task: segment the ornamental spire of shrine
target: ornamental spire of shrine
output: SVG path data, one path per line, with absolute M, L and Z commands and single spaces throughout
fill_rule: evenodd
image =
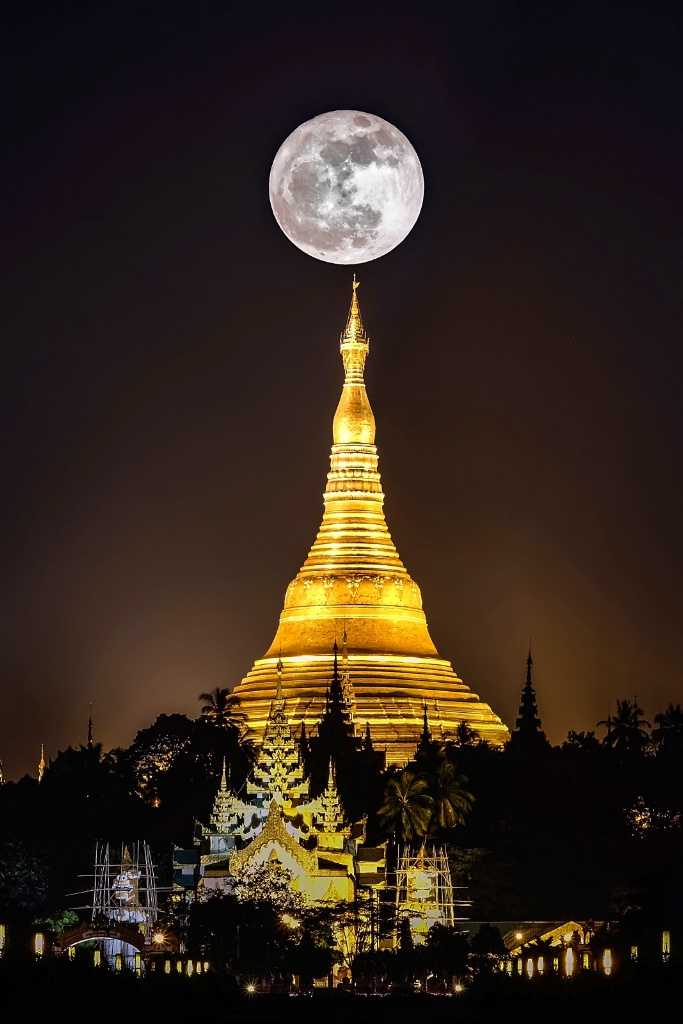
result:
M 282 694 L 282 663 L 279 659 L 276 693 L 265 729 L 263 739 L 253 771 L 251 780 L 247 781 L 247 793 L 251 795 L 261 794 L 263 799 L 274 799 L 279 802 L 285 801 L 296 802 L 308 794 L 309 783 L 304 777 L 298 745 L 294 737 L 292 728 L 285 710 L 285 701 Z
M 242 806 L 236 796 L 229 788 L 225 756 L 222 763 L 222 771 L 219 789 L 215 798 L 208 831 L 219 832 L 229 832 L 234 826 L 240 813 Z
M 348 830 L 345 823 L 344 813 L 338 793 L 333 759 L 330 756 L 327 787 L 319 799 L 320 812 L 316 817 L 316 830 L 331 833 L 344 829 Z

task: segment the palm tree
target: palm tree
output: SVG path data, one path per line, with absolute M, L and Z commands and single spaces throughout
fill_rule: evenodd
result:
M 644 711 L 638 704 L 635 696 L 633 701 L 626 700 L 617 700 L 617 710 L 615 716 L 609 715 L 608 719 L 597 723 L 597 727 L 607 727 L 607 734 L 603 742 L 607 746 L 625 754 L 642 753 L 651 740 L 648 731 L 650 723 L 641 717 Z
M 651 739 L 657 750 L 663 752 L 676 752 L 683 751 L 683 709 L 679 703 L 674 706 L 671 702 L 665 710 L 655 715 L 654 720 L 657 726 L 651 733 Z
M 454 744 L 456 746 L 472 746 L 477 744 L 481 738 L 477 731 L 466 721 L 462 721 L 456 726 Z
M 428 783 L 426 779 L 405 768 L 400 774 L 389 779 L 384 795 L 384 801 L 378 812 L 379 824 L 387 834 L 391 833 L 406 842 L 424 838 L 428 831 L 434 808 L 433 798 L 428 794 Z
M 431 790 L 433 801 L 432 827 L 448 828 L 465 824 L 465 817 L 472 809 L 474 797 L 465 787 L 468 780 L 466 776 L 459 773 L 455 764 L 447 758 L 443 757 L 432 780 Z M 427 779 L 428 785 L 431 780 Z
M 213 691 L 199 694 L 199 700 L 204 702 L 201 708 L 201 716 L 221 728 L 233 728 L 240 731 L 246 720 L 244 713 L 240 710 L 240 700 L 226 688 L 216 687 Z

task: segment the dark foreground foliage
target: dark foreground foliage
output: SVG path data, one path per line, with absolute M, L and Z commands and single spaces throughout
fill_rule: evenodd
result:
M 678 972 L 632 977 L 626 982 L 589 972 L 568 983 L 565 979 L 546 977 L 533 982 L 500 974 L 475 983 L 460 995 L 428 995 L 401 991 L 385 996 L 359 995 L 340 989 L 317 989 L 306 995 L 247 995 L 231 976 L 213 973 L 200 977 L 153 975 L 140 978 L 129 972 L 116 973 L 54 957 L 39 961 L 5 956 L 0 962 L 0 997 L 7 1019 L 27 1021 L 53 1018 L 57 1008 L 72 1011 L 87 1009 L 102 1024 L 118 1024 L 123 1019 L 143 1019 L 149 1024 L 187 1024 L 192 1021 L 216 1019 L 258 1024 L 275 1021 L 319 1022 L 321 1015 L 331 1021 L 352 1019 L 358 1023 L 388 1024 L 409 1015 L 411 1022 L 435 1024 L 456 1020 L 468 1022 L 601 1020 L 661 1013 L 665 1005 L 678 991 Z

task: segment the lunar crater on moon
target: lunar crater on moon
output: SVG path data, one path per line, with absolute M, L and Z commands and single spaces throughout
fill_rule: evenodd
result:
M 413 227 L 421 209 L 424 187 L 421 165 L 410 142 L 397 128 L 375 115 L 343 110 L 320 115 L 301 125 L 288 137 L 277 152 L 271 169 L 269 187 L 271 205 L 277 222 L 288 238 L 304 252 L 323 261 L 344 264 L 367 262 L 387 253 L 402 241 Z

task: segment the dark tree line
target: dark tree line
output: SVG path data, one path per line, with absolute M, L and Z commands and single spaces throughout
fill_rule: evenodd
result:
M 504 749 L 491 749 L 466 724 L 446 744 L 432 740 L 426 718 L 423 736 L 408 766 L 387 769 L 367 734 L 356 739 L 341 691 L 332 685 L 323 721 L 314 736 L 300 732 L 301 756 L 315 796 L 325 788 L 332 758 L 342 802 L 351 820 L 365 818 L 367 843 L 387 842 L 390 871 L 393 853 L 403 844 L 436 843 L 447 846 L 454 884 L 465 887 L 471 920 L 591 919 L 655 915 L 665 906 L 669 916 L 683 913 L 683 711 L 671 704 L 648 724 L 636 700 L 617 701 L 615 713 L 595 728 L 601 732 L 570 733 L 563 744 L 552 747 L 539 728 L 517 729 Z M 172 846 L 191 846 L 195 821 L 208 821 L 224 761 L 233 787 L 240 790 L 255 758 L 252 746 L 244 740 L 239 707 L 227 689 L 201 695 L 202 713 L 194 720 L 178 714 L 161 715 L 126 748 L 106 752 L 95 742 L 58 752 L 39 781 L 29 776 L 0 786 L 0 912 L 2 919 L 57 920 L 68 908 L 83 905 L 97 840 L 118 844 L 144 838 L 152 848 L 161 886 L 169 886 Z

